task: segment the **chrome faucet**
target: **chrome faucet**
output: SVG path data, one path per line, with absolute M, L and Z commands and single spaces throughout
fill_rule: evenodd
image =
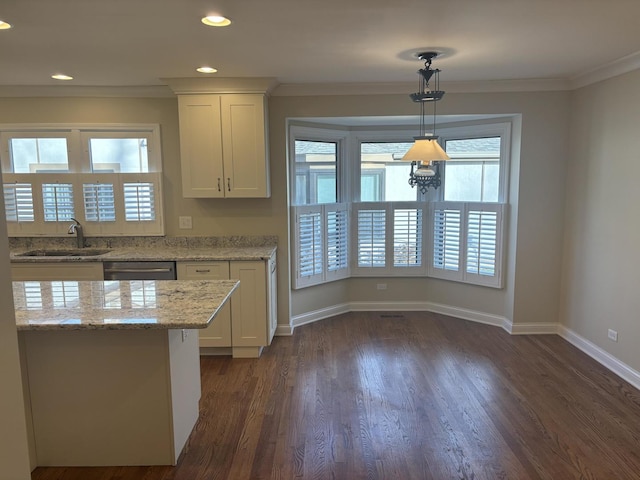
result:
M 71 219 L 74 223 L 70 225 L 68 230 L 68 234 L 77 234 L 77 248 L 85 248 L 85 240 L 82 226 L 78 220 L 72 217 Z

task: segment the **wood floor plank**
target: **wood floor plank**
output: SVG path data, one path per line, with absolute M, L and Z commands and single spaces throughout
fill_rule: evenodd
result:
M 202 357 L 202 393 L 200 418 L 176 467 L 36 468 L 32 480 L 179 480 L 404 479 L 437 480 L 550 479 L 640 480 L 640 392 L 560 338 L 552 335 L 511 336 L 501 329 L 431 313 L 409 312 L 354 312 L 296 328 L 292 337 L 277 337 L 260 359 L 233 359 L 226 357 Z

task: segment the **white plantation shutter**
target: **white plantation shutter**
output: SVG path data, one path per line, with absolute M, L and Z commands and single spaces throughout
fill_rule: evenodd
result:
M 423 212 L 421 208 L 399 208 L 393 210 L 393 216 L 394 220 L 393 227 L 393 251 L 394 267 L 419 267 L 423 265 L 422 256 L 423 232 Z
M 497 287 L 501 287 L 501 269 L 502 221 L 504 213 L 504 205 L 496 204 L 468 204 L 467 209 L 466 260 L 465 281 Z
M 356 261 L 351 273 L 358 276 L 392 275 L 401 276 L 423 275 L 427 273 L 423 255 L 425 206 L 424 202 L 362 202 L 353 204 L 353 210 L 352 217 L 355 221 L 352 245 Z
M 386 210 L 383 208 L 370 209 L 358 206 L 356 210 L 357 232 L 356 240 L 357 262 L 357 267 L 382 268 L 386 267 Z
M 70 183 L 44 183 L 42 186 L 42 198 L 45 222 L 70 222 L 71 218 L 75 216 L 74 203 L 74 198 L 73 185 Z
M 347 277 L 349 272 L 349 257 L 348 250 L 349 240 L 348 207 L 346 204 L 324 205 L 326 222 L 327 270 L 325 276 L 327 280 L 333 280 Z
M 344 204 L 323 204 L 292 207 L 292 215 L 295 219 L 293 267 L 294 271 L 294 288 L 299 288 L 348 277 L 349 273 L 349 254 L 348 250 L 349 228 L 348 206 Z
M 34 222 L 34 202 L 32 185 L 28 183 L 17 183 L 13 184 L 4 184 L 4 197 L 7 222 Z
M 460 264 L 461 260 L 460 256 L 462 240 L 462 211 L 463 205 L 458 203 L 439 203 L 434 205 L 432 235 L 430 275 L 442 278 L 455 279 L 461 279 Z
M 294 207 L 295 227 L 295 239 L 294 260 L 293 265 L 295 269 L 294 280 L 294 287 L 298 288 L 315 284 L 320 283 L 324 280 L 324 274 L 323 229 L 322 205 L 314 205 L 312 206 L 306 206 Z
M 113 184 L 105 183 L 83 183 L 83 189 L 85 216 L 85 220 L 89 222 L 112 222 L 116 220 L 115 195 Z
M 501 287 L 501 269 L 502 219 L 505 206 L 501 204 L 479 203 L 438 202 L 434 204 L 431 229 L 432 237 L 432 261 L 429 268 L 429 276 L 497 287 Z
M 147 182 L 137 182 L 135 183 L 124 183 L 123 187 L 125 210 L 125 221 L 155 221 L 155 203 L 154 184 Z
M 322 238 L 322 217 L 321 212 L 313 212 L 300 215 L 298 224 L 300 243 L 300 260 L 299 264 L 300 270 L 299 274 L 303 277 L 309 277 L 322 274 L 324 265 L 323 259 Z

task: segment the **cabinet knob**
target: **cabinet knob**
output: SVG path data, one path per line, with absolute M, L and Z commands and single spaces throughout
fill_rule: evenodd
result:
M 218 176 L 217 183 L 218 190 L 220 193 L 221 189 L 221 180 Z
M 231 191 L 230 182 L 230 177 L 228 177 L 227 180 L 227 187 L 229 192 Z
M 198 273 L 209 273 L 210 271 L 210 269 L 196 269 L 195 272 Z

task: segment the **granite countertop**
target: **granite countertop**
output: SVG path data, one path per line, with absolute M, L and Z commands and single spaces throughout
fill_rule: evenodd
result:
M 67 330 L 180 329 L 206 328 L 240 283 L 234 280 L 160 281 L 147 280 L 143 281 L 41 281 L 13 282 L 13 288 L 16 322 L 18 331 Z
M 12 263 L 96 262 L 115 261 L 209 261 L 239 260 L 243 261 L 268 260 L 276 249 L 275 245 L 261 246 L 216 247 L 200 246 L 157 246 L 147 247 L 143 246 L 107 248 L 108 252 L 100 255 L 35 256 L 20 256 L 25 252 L 35 250 L 43 250 L 38 248 L 24 248 L 11 251 L 10 258 Z M 58 250 L 67 250 L 62 247 Z M 55 250 L 55 247 L 48 250 Z M 87 251 L 94 249 L 88 248 Z

